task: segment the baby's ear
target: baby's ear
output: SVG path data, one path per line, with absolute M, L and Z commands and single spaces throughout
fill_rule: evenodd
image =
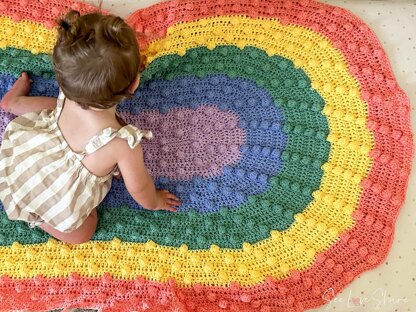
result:
M 135 79 L 129 87 L 128 90 L 131 93 L 129 94 L 134 94 L 135 90 L 138 88 L 140 81 L 140 75 L 137 75 Z

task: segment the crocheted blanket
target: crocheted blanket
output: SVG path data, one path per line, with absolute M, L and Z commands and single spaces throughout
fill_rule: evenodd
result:
M 0 307 L 7 310 L 20 309 L 38 310 L 75 307 L 94 308 L 105 311 L 299 311 L 325 304 L 360 274 L 382 262 L 392 244 L 395 221 L 405 197 L 413 152 L 408 98 L 397 84 L 385 53 L 375 35 L 363 22 L 346 10 L 310 0 L 174 0 L 135 12 L 126 20 L 135 30 L 145 34 L 138 39 L 146 62 L 141 85 L 134 98 L 118 106 L 125 121 L 154 132 L 155 140 L 143 144 L 146 163 L 158 187 L 167 188 L 179 196 L 183 203 L 178 213 L 144 211 L 129 195 L 122 181 L 114 181 L 111 191 L 99 207 L 98 229 L 92 241 L 81 245 L 62 244 L 39 229 L 31 229 L 23 222 L 9 221 L 0 204 Z M 22 71 L 28 71 L 34 81 L 31 95 L 57 96 L 58 89 L 49 57 L 56 36 L 55 19 L 71 7 L 84 13 L 95 9 L 91 6 L 66 0 L 2 0 L 0 9 L 0 97 L 7 91 Z M 0 111 L 0 133 L 14 116 Z

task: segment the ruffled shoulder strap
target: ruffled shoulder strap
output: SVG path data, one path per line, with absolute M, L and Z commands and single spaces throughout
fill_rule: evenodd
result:
M 55 111 L 56 120 L 58 120 L 63 108 L 63 105 L 66 97 L 65 96 L 65 95 L 61 89 L 59 89 L 59 95 L 58 93 L 57 103 Z
M 126 140 L 128 144 L 131 149 L 135 148 L 141 141 L 143 138 L 148 139 L 152 139 L 153 135 L 151 131 L 140 130 L 136 127 L 132 125 L 126 125 L 119 129 L 115 129 L 111 127 L 106 128 L 97 133 L 94 137 L 92 137 L 86 146 L 84 151 L 82 154 L 88 155 L 94 152 L 105 145 L 113 139 L 117 137 Z

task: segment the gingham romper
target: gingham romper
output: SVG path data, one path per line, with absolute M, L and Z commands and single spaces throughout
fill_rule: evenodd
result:
M 81 226 L 90 213 L 104 198 L 110 189 L 113 175 L 117 174 L 117 166 L 105 176 L 100 177 L 90 173 L 81 161 L 85 156 L 94 152 L 116 137 L 127 140 L 128 144 L 132 149 L 139 144 L 143 137 L 148 139 L 152 138 L 152 133 L 148 131 L 142 131 L 132 125 L 126 125 L 119 130 L 109 127 L 98 132 L 89 142 L 82 153 L 72 151 L 62 134 L 57 123 L 66 97 L 61 90 L 58 98 L 56 109 L 27 113 L 18 117 L 9 123 L 4 133 L 0 151 L 0 198 L 9 219 L 27 221 L 32 228 L 45 222 L 57 230 L 63 232 L 70 232 Z

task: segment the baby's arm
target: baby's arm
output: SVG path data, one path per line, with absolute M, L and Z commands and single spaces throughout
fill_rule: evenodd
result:
M 156 190 L 152 179 L 148 173 L 144 163 L 142 148 L 140 144 L 133 149 L 130 149 L 125 141 L 121 150 L 119 150 L 118 157 L 118 167 L 122 175 L 128 191 L 135 200 L 143 207 L 150 210 L 161 210 L 176 211 L 176 206 L 180 206 L 180 201 L 176 196 L 165 190 Z
M 30 89 L 31 80 L 30 79 L 26 72 L 24 72 L 21 77 L 19 77 L 12 87 L 4 96 L 1 100 L 1 107 L 2 109 L 15 115 L 21 115 L 30 112 L 35 111 L 39 111 L 45 109 L 54 109 L 56 106 L 56 98 L 40 96 L 27 96 Z

